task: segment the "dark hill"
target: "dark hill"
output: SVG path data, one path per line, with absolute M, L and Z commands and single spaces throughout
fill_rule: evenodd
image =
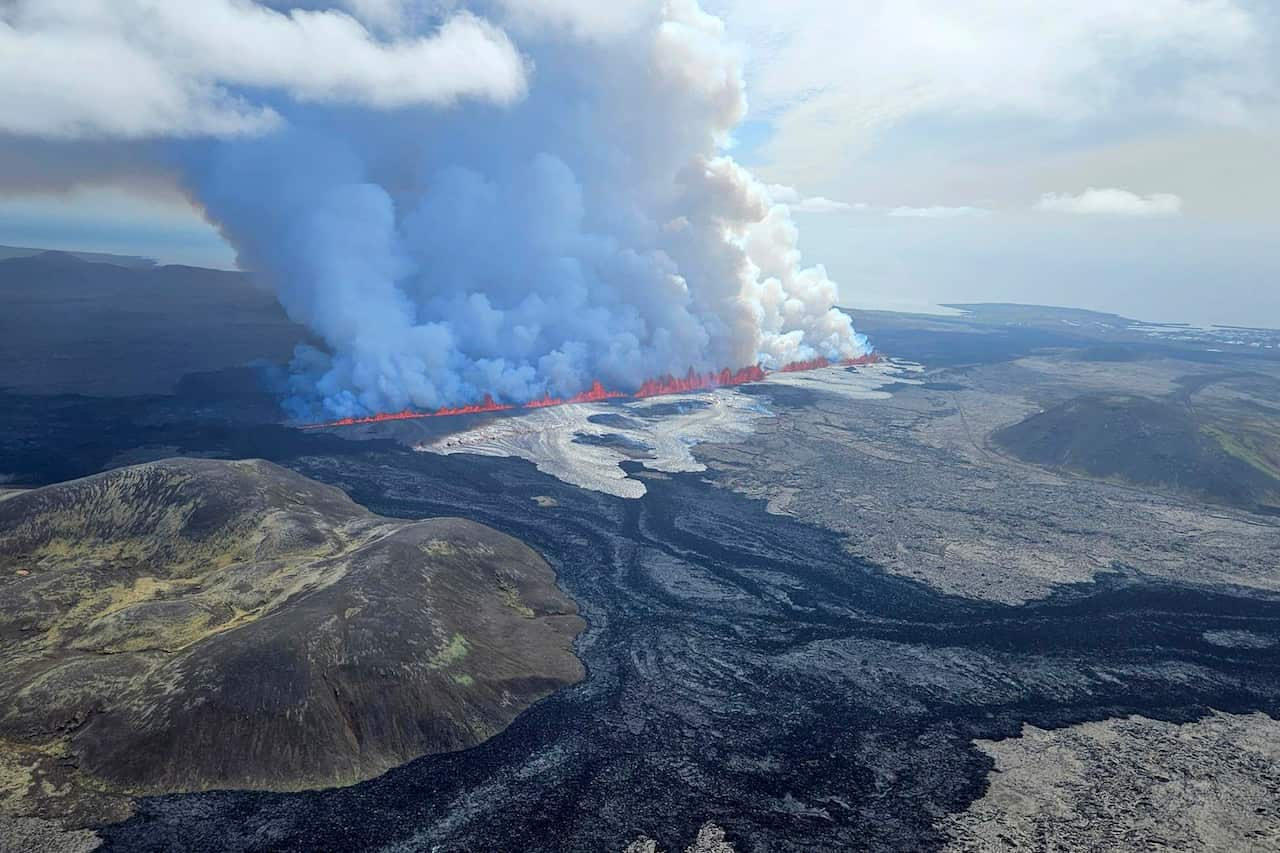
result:
M 1101 478 L 1113 478 L 1140 485 L 1194 493 L 1215 501 L 1270 512 L 1280 500 L 1280 481 L 1227 451 L 1211 431 L 1201 424 L 1183 403 L 1124 394 L 1095 394 L 1078 397 L 994 433 L 995 443 L 1024 461 Z
M 45 817 L 103 813 L 105 794 L 170 792 L 220 788 L 288 790 L 354 783 L 424 754 L 470 747 L 500 731 L 527 705 L 584 675 L 570 645 L 583 624 L 546 563 L 521 541 L 456 517 L 413 522 L 372 516 L 337 490 L 268 463 L 178 459 L 129 468 L 21 494 L 0 502 L 0 728 L 0 795 L 19 781 L 17 799 Z
M 0 245 L 0 260 L 45 255 L 69 255 L 80 260 L 92 263 L 101 263 L 130 268 L 149 268 L 157 266 L 154 260 L 142 257 L 97 252 L 67 251 Z
M 168 393 L 183 375 L 245 365 L 256 360 L 287 361 L 297 343 L 308 339 L 307 331 L 289 321 L 271 291 L 258 287 L 242 273 L 175 266 L 149 267 L 87 261 L 72 254 L 52 253 L 0 259 L 0 387 L 25 393 L 48 394 L 130 395 Z

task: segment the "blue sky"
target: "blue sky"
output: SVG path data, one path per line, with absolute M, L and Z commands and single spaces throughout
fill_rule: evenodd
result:
M 236 268 L 235 252 L 203 216 L 180 196 L 156 197 L 125 189 L 97 188 L 58 193 L 26 193 L 0 197 L 0 244 L 72 251 L 104 252 L 160 259 L 167 263 L 228 269 Z
M 835 3 L 828 0 L 715 0 L 710 4 L 743 46 L 754 124 L 736 154 L 765 180 L 795 188 L 797 198 L 817 195 L 845 203 L 824 213 L 797 213 L 806 258 L 824 262 L 851 305 L 907 307 L 924 303 L 996 300 L 1074 305 L 1162 320 L 1280 325 L 1280 115 L 1276 5 L 1245 0 L 1084 0 L 1068 5 L 991 0 Z

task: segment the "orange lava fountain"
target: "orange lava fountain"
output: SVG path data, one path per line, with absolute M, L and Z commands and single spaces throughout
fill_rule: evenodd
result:
M 825 356 L 810 360 L 798 361 L 790 363 L 782 367 L 779 372 L 783 373 L 804 372 L 828 367 L 832 364 Z
M 392 413 L 378 413 L 367 416 L 344 418 L 334 421 L 317 424 L 304 425 L 303 429 L 313 429 L 381 423 L 385 422 L 473 414 L 479 414 L 504 411 L 517 408 L 513 405 L 496 403 L 487 393 L 481 403 L 451 408 L 443 408 L 430 412 L 408 410 Z
M 698 374 L 691 368 L 684 378 L 676 378 L 668 375 L 657 379 L 646 380 L 632 397 L 639 399 L 656 396 L 690 392 L 762 381 L 766 375 L 763 369 L 756 365 L 733 372 L 726 368 L 718 373 Z
M 599 380 L 595 380 L 590 389 L 567 398 L 552 397 L 548 394 L 542 398 L 525 403 L 523 407 L 529 409 L 544 408 L 575 403 L 599 402 L 610 399 L 626 398 L 627 394 L 606 389 Z
M 634 394 L 606 389 L 599 380 L 594 381 L 590 389 L 567 398 L 545 396 L 519 406 L 496 403 L 488 393 L 481 403 L 426 412 L 409 410 L 358 417 L 349 417 L 329 422 L 304 425 L 302 429 L 318 429 L 462 415 L 484 414 L 518 409 L 538 409 L 576 403 L 599 402 L 612 399 L 638 399 L 734 386 L 763 381 L 769 373 L 757 365 L 734 371 L 728 369 L 700 374 L 691 369 L 684 377 L 667 376 L 646 380 Z M 775 372 L 788 373 L 809 371 L 832 366 L 832 362 L 826 357 L 789 363 Z M 879 362 L 881 358 L 876 352 L 838 362 L 842 366 L 863 366 Z
M 879 363 L 883 358 L 877 353 L 873 352 L 853 358 L 844 359 L 839 364 L 843 366 L 864 366 Z

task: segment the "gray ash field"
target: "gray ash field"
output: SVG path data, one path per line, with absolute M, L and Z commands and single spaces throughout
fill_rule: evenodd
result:
M 877 314 L 859 318 L 888 351 L 925 367 L 882 395 L 851 392 L 840 371 L 735 391 L 759 405 L 748 436 L 692 448 L 700 470 L 655 472 L 612 439 L 568 444 L 622 457 L 618 464 L 645 487 L 635 498 L 571 485 L 518 458 L 414 450 L 433 436 L 401 432 L 305 433 L 266 422 L 269 399 L 226 372 L 182 383 L 171 396 L 95 398 L 5 393 L 0 406 L 0 468 L 9 488 L 35 486 L 167 455 L 264 458 L 340 489 L 369 511 L 394 519 L 463 516 L 520 539 L 544 557 L 588 624 L 574 645 L 587 677 L 533 704 L 500 733 L 472 749 L 420 758 L 350 787 L 292 793 L 220 791 L 139 798 L 124 821 L 92 827 L 106 850 L 620 851 L 640 835 L 681 850 L 712 820 L 738 851 L 1016 849 L 1150 839 L 1156 830 L 1191 849 L 1268 849 L 1279 768 L 1267 734 L 1280 712 L 1279 518 L 1264 512 L 1278 360 L 1262 346 L 1216 354 L 1219 342 L 1155 336 L 1098 314 L 1086 334 L 1079 315 L 1004 306 L 959 321 Z M 1196 431 L 1260 477 L 1247 495 L 1209 493 L 1156 476 L 1142 485 L 1053 463 L 1053 453 L 1022 460 L 992 438 L 995 432 L 1086 394 L 1136 394 L 1169 405 L 1190 395 Z M 1185 783 L 1233 807 L 1232 819 L 1186 810 L 1175 826 L 1136 828 L 1121 799 L 1167 796 L 1167 786 Z M 1016 765 L 1022 794 L 1091 818 L 1089 830 L 1043 825 L 991 771 Z M 621 405 L 580 419 L 602 429 L 637 431 L 641 420 Z M 1116 788 L 1058 765 L 1127 768 Z M 1179 741 L 1196 748 L 1174 763 L 1161 757 Z M 1226 373 L 1231 381 L 1178 381 Z

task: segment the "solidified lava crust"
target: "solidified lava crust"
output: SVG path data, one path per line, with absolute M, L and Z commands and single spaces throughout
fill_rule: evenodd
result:
M 958 598 L 885 573 L 848 555 L 837 535 L 765 511 L 764 504 L 707 484 L 701 474 L 652 481 L 644 499 L 626 500 L 566 486 L 520 460 L 428 455 L 382 450 L 345 456 L 300 456 L 290 463 L 309 476 L 343 485 L 357 501 L 386 516 L 417 517 L 461 513 L 525 540 L 548 558 L 590 625 L 576 647 L 590 674 L 585 681 L 536 704 L 499 736 L 465 752 L 428 757 L 351 788 L 299 794 L 228 792 L 144 799 L 133 819 L 101 830 L 109 850 L 308 850 L 321 849 L 613 851 L 645 833 L 667 848 L 686 843 L 708 819 L 724 827 L 738 850 L 937 850 L 946 842 L 934 822 L 981 797 L 992 762 L 971 740 L 1016 737 L 1025 722 L 1047 728 L 1134 713 L 1165 720 L 1194 720 L 1207 710 L 1280 712 L 1280 663 L 1262 651 L 1205 644 L 1205 631 L 1277 629 L 1280 603 L 1112 575 L 1022 607 Z

